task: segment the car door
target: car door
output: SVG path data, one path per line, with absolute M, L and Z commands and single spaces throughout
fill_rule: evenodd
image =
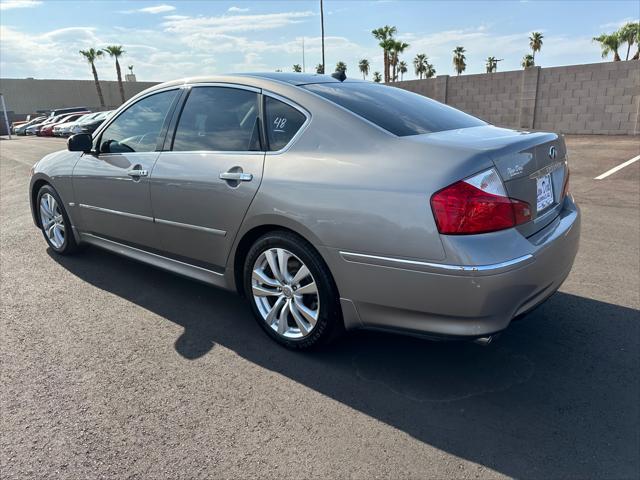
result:
M 132 245 L 155 248 L 159 247 L 159 241 L 155 229 L 149 191 L 149 178 L 163 141 L 171 111 L 177 100 L 179 88 L 151 94 L 141 99 L 119 114 L 99 133 L 94 142 L 97 152 L 85 154 L 79 159 L 74 169 L 73 185 L 81 219 L 80 229 L 85 232 Z
M 161 153 L 156 163 L 150 187 L 153 209 L 162 247 L 168 254 L 193 264 L 215 270 L 224 268 L 227 255 L 237 231 L 261 181 L 265 154 L 262 147 L 260 128 L 260 90 L 248 87 L 225 85 L 203 85 L 192 87 L 181 111 L 168 150 Z

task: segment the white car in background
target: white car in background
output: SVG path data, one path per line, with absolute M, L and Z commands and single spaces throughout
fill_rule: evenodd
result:
M 59 125 L 53 128 L 53 136 L 63 137 L 67 137 L 71 135 L 73 127 L 81 123 L 92 119 L 102 114 L 104 112 L 94 112 L 83 115 L 74 121 Z
M 97 112 L 82 118 L 72 124 L 69 131 L 65 136 L 73 135 L 79 133 L 92 133 L 97 127 L 101 125 L 103 121 L 110 117 L 114 111 L 109 111 Z

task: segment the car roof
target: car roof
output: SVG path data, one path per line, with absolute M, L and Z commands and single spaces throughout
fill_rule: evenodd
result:
M 274 83 L 296 86 L 318 83 L 343 83 L 330 75 L 297 73 L 273 72 L 263 72 L 261 73 L 248 73 L 226 74 L 207 76 L 189 77 L 167 82 L 152 87 L 146 91 L 148 92 L 179 85 L 184 85 L 198 83 L 238 83 L 259 88 L 264 87 Z M 346 79 L 344 83 L 363 82 L 363 80 L 351 79 Z

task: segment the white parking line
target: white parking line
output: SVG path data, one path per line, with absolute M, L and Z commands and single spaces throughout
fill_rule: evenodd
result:
M 639 160 L 640 159 L 640 155 L 636 156 L 637 157 L 632 158 L 613 168 L 594 178 L 596 180 L 600 180 L 605 178 L 609 176 L 627 166 Z

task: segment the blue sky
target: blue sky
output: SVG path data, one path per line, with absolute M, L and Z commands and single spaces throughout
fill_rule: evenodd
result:
M 307 72 L 321 61 L 319 1 L 74 1 L 0 0 L 0 73 L 2 77 L 68 78 L 91 79 L 90 69 L 77 53 L 79 49 L 117 44 L 124 45 L 126 52 L 121 65 L 132 64 L 139 80 L 162 81 L 185 76 L 244 71 L 290 71 L 294 63 L 302 63 L 302 41 L 304 37 Z M 542 67 L 601 61 L 599 46 L 590 40 L 593 36 L 616 29 L 621 23 L 640 18 L 639 1 L 450 1 L 386 0 L 358 1 L 324 0 L 327 70 L 340 60 L 348 64 L 347 76 L 356 76 L 358 59 L 368 58 L 374 70 L 382 71 L 382 54 L 371 34 L 372 29 L 387 24 L 398 27 L 398 38 L 411 45 L 402 58 L 410 64 L 416 53 L 426 53 L 439 74 L 454 74 L 450 52 L 459 44 L 467 49 L 467 73 L 483 72 L 486 57 L 491 55 L 503 59 L 498 70 L 519 69 L 522 56 L 528 52 L 528 36 L 531 31 L 543 31 L 545 44 L 535 60 Z M 115 79 L 115 71 L 109 58 L 96 63 L 100 79 Z M 415 78 L 411 68 L 405 78 Z

